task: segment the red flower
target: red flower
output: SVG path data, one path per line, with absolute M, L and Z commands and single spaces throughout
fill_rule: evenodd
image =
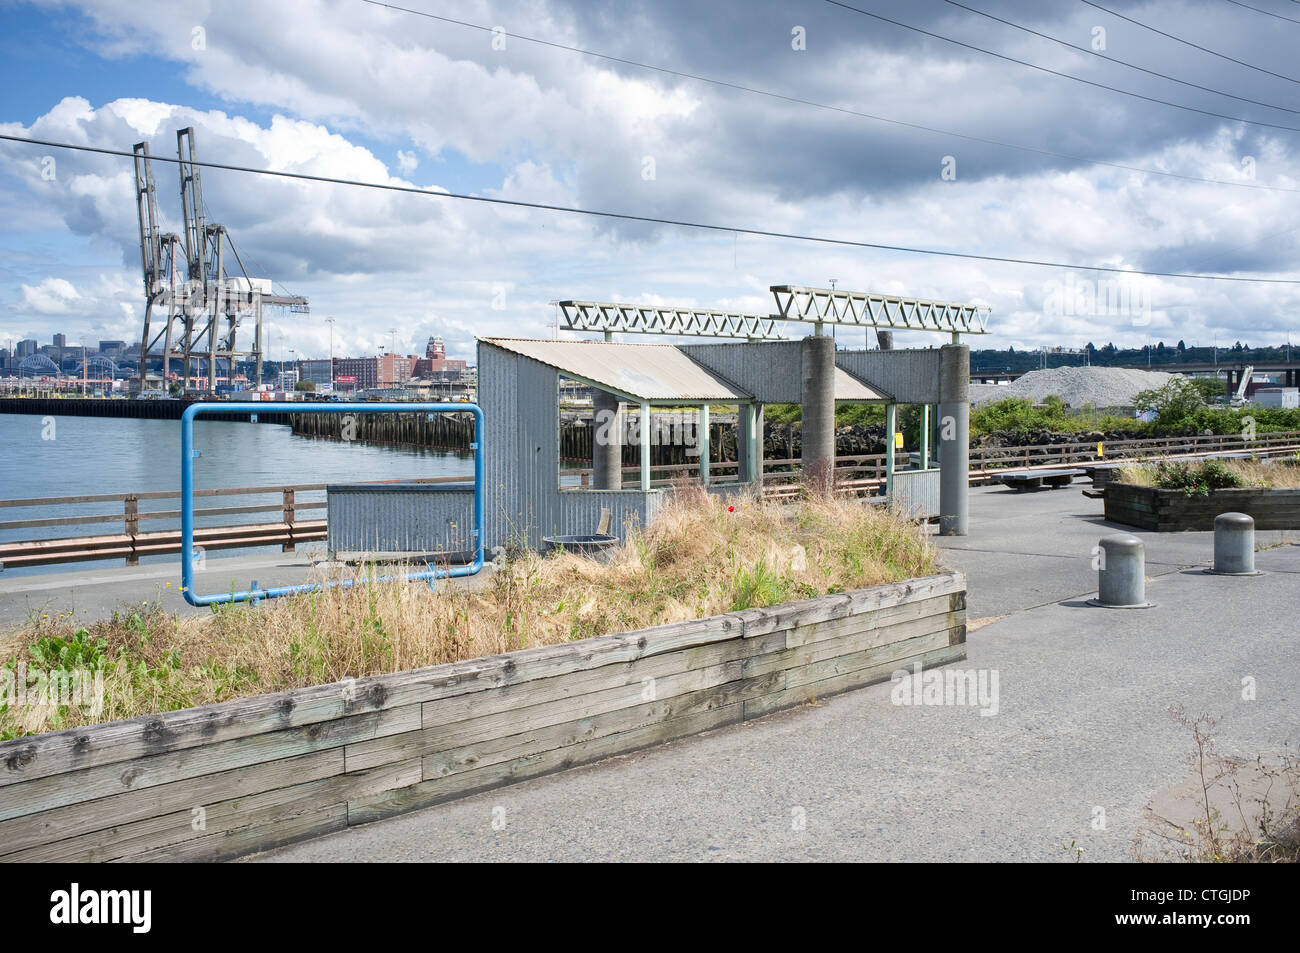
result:
M 728 508 L 728 512 L 734 512 L 735 508 L 734 505 L 729 505 Z

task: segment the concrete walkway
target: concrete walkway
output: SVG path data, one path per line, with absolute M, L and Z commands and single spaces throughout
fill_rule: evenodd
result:
M 1151 609 L 1126 611 L 1086 607 L 1084 600 L 1096 592 L 1093 547 L 1100 536 L 1123 529 L 1101 521 L 1101 504 L 1071 488 L 1027 494 L 993 486 L 972 491 L 970 536 L 942 541 L 948 563 L 969 573 L 969 660 L 960 667 L 998 672 L 998 714 L 986 718 L 974 707 L 907 707 L 892 705 L 887 682 L 773 716 L 259 855 L 264 861 L 733 860 L 1066 861 L 1071 843 L 1084 850 L 1083 861 L 1128 861 L 1151 796 L 1188 778 L 1191 736 L 1166 713 L 1174 703 L 1221 718 L 1214 740 L 1224 754 L 1271 755 L 1300 740 L 1300 649 L 1295 615 L 1300 599 L 1300 550 L 1298 533 L 1259 533 L 1258 578 L 1228 578 L 1187 571 L 1210 561 L 1211 533 L 1145 534 Z M 1242 679 L 1256 680 L 1256 700 L 1242 700 Z
M 118 560 L 84 569 L 20 576 L 0 576 L 0 643 L 7 633 L 33 616 L 72 612 L 74 619 L 84 624 L 104 618 L 115 611 L 156 603 L 169 613 L 186 615 L 210 613 L 209 608 L 190 606 L 181 592 L 181 573 L 179 556 L 137 567 L 123 567 Z M 269 553 L 235 556 L 209 556 L 195 575 L 195 588 L 204 595 L 248 589 L 254 580 L 262 587 L 300 584 L 325 578 L 326 568 L 316 565 L 326 556 L 322 544 L 308 545 L 293 553 Z M 473 579 L 460 579 L 456 585 L 484 585 L 489 572 Z

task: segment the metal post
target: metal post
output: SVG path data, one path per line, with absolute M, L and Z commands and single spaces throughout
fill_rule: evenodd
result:
M 1217 515 L 1214 522 L 1214 564 L 1211 573 L 1223 575 L 1259 575 L 1255 568 L 1254 519 L 1246 513 L 1229 512 Z
M 1150 608 L 1153 604 L 1146 602 L 1145 594 L 1144 545 L 1140 539 L 1129 534 L 1116 534 L 1101 538 L 1098 547 L 1098 564 L 1099 584 L 1098 597 L 1088 602 L 1092 605 L 1110 608 Z
M 696 441 L 698 454 L 700 478 L 702 484 L 708 486 L 710 479 L 710 431 L 709 408 L 707 403 L 701 405 L 698 412 L 697 435 Z
M 885 462 L 886 498 L 892 501 L 892 493 L 896 463 L 895 454 L 895 437 L 897 414 L 897 404 L 891 403 L 886 406 L 885 441 Z
M 929 403 L 922 406 L 922 417 L 920 433 L 920 466 L 921 470 L 929 469 L 931 416 Z
M 962 345 L 947 345 L 940 348 L 940 402 L 939 406 L 940 486 L 940 535 L 967 536 L 968 512 L 969 464 L 969 347 Z
M 760 479 L 760 458 L 758 454 L 759 441 L 756 435 L 757 423 L 756 404 L 749 403 L 740 406 L 741 430 L 738 451 L 738 464 L 743 467 L 743 474 L 738 474 L 738 482 L 758 483 Z
M 651 452 L 650 429 L 651 424 L 650 403 L 642 401 L 640 405 L 640 424 L 638 437 L 640 442 L 640 488 L 642 492 L 648 492 L 651 487 Z

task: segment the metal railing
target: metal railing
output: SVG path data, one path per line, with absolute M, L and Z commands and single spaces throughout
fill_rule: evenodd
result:
M 45 508 L 103 503 L 116 505 L 116 511 L 61 517 L 24 518 L 0 522 L 0 531 L 117 524 L 118 531 L 88 536 L 39 538 L 0 543 L 0 567 L 33 566 L 116 558 L 135 566 L 142 556 L 181 553 L 181 529 L 141 530 L 141 524 L 161 520 L 180 520 L 180 509 L 151 510 L 140 507 L 143 502 L 181 499 L 180 490 L 0 500 L 0 509 Z M 1166 457 L 1248 452 L 1266 456 L 1300 452 L 1300 430 L 1258 434 L 1253 440 L 1240 435 L 1139 438 L 1103 442 L 1103 457 L 1097 457 L 1097 442 L 971 448 L 970 481 L 976 485 L 992 482 L 998 473 L 1070 465 L 1109 463 Z M 298 544 L 326 539 L 326 520 L 301 518 L 306 511 L 324 511 L 325 501 L 303 501 L 300 494 L 325 490 L 324 483 L 193 490 L 194 498 L 210 499 L 279 495 L 279 502 L 195 508 L 194 516 L 202 519 L 277 512 L 279 520 L 194 528 L 194 544 L 213 550 L 278 545 L 288 553 Z M 881 491 L 885 483 L 885 454 L 839 455 L 835 471 L 837 493 L 866 496 Z M 780 499 L 797 495 L 802 475 L 798 458 L 778 458 L 764 460 L 764 496 Z M 698 479 L 699 463 L 653 466 L 652 487 L 663 488 L 682 480 Z M 736 461 L 710 462 L 711 481 L 721 483 L 736 481 Z M 468 474 L 425 478 L 367 481 L 377 483 L 446 483 L 467 481 Z M 562 476 L 577 477 L 579 487 L 591 484 L 592 468 L 563 469 Z M 626 475 L 640 474 L 636 465 L 621 468 Z

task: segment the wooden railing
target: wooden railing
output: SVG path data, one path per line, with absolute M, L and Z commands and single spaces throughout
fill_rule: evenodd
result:
M 116 511 L 61 517 L 45 517 L 0 521 L 0 532 L 26 529 L 121 524 L 121 532 L 0 542 L 0 567 L 11 568 L 121 557 L 129 565 L 137 565 L 141 556 L 180 553 L 181 529 L 142 530 L 140 523 L 163 520 L 180 521 L 180 509 L 143 510 L 141 501 L 179 500 L 180 491 L 150 491 L 125 494 L 105 494 L 0 500 L 0 508 L 14 509 L 118 503 Z M 194 490 L 195 499 L 279 495 L 279 502 L 195 508 L 195 545 L 205 550 L 279 545 L 284 552 L 293 552 L 297 543 L 323 540 L 326 536 L 326 519 L 301 519 L 302 512 L 326 509 L 326 501 L 301 501 L 298 494 L 326 489 L 325 483 Z M 206 526 L 196 525 L 205 518 L 268 513 L 279 514 L 278 521 Z M 466 477 L 454 476 L 373 482 L 433 483 L 462 481 Z
M 181 510 L 142 510 L 141 502 L 180 498 L 179 490 L 0 500 L 0 510 L 104 503 L 118 504 L 116 511 L 61 517 L 46 516 L 0 522 L 0 532 L 24 529 L 120 524 L 121 532 L 0 542 L 0 568 L 120 558 L 135 566 L 143 555 L 180 553 L 180 529 L 142 530 L 140 524 L 160 520 L 179 521 Z M 1143 438 L 1103 442 L 1101 458 L 1095 442 L 972 448 L 970 452 L 970 483 L 990 483 L 999 472 L 1164 457 L 1249 452 L 1264 456 L 1300 453 L 1300 431 L 1259 434 L 1253 441 L 1239 435 Z M 325 501 L 301 501 L 298 494 L 325 490 L 326 483 L 289 485 L 195 490 L 196 499 L 280 495 L 278 502 L 206 507 L 195 510 L 196 523 L 204 518 L 273 513 L 281 517 L 276 521 L 195 528 L 195 544 L 205 549 L 228 549 L 280 545 L 283 551 L 293 551 L 297 543 L 326 539 L 326 519 L 301 519 L 303 512 L 325 510 Z M 885 484 L 885 454 L 837 456 L 835 471 L 836 492 L 850 495 L 875 495 Z M 802 475 L 799 459 L 780 458 L 764 460 L 764 497 L 779 499 L 797 496 Z M 654 466 L 651 487 L 663 488 L 682 480 L 699 479 L 699 463 Z M 719 483 L 736 482 L 737 461 L 710 462 L 710 480 Z M 579 485 L 589 485 L 594 471 L 588 467 L 562 470 L 562 477 L 577 478 Z M 466 481 L 469 476 L 447 476 L 409 480 L 373 481 L 432 483 Z M 624 466 L 624 475 L 638 476 L 638 466 Z

